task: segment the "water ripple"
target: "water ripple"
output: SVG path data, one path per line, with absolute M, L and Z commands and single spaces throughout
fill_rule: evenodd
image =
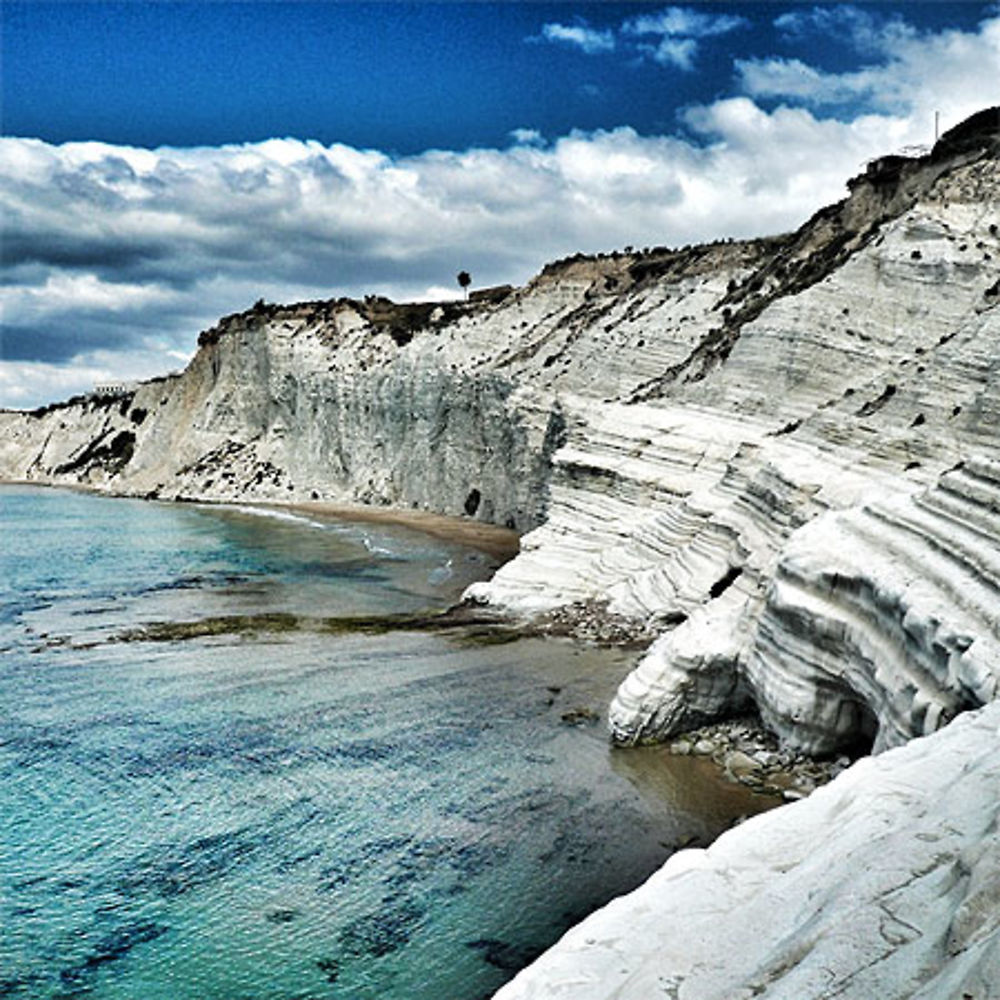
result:
M 107 643 L 101 639 L 149 620 L 170 624 L 215 616 L 354 616 L 425 612 L 475 561 L 468 550 L 382 529 L 364 535 L 395 556 L 366 553 L 362 535 L 294 521 L 17 488 L 0 504 L 0 581 L 0 782 L 4 791 L 3 849 L 0 854 L 0 995 L 38 1000 L 86 995 L 108 1000 L 288 1000 L 340 995 L 355 1000 L 474 1000 L 490 993 L 581 913 L 643 879 L 667 854 L 661 843 L 707 832 L 701 819 L 642 796 L 611 764 L 610 752 L 597 728 L 562 726 L 560 714 L 580 706 L 599 709 L 626 668 L 623 654 L 534 639 L 483 647 L 432 634 L 340 635 L 293 631 L 276 642 L 251 635 L 146 643 Z

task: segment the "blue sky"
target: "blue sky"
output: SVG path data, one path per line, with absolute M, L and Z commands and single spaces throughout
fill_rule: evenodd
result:
M 644 135 L 671 132 L 682 126 L 677 109 L 740 92 L 734 60 L 789 56 L 830 73 L 857 67 L 866 54 L 856 43 L 857 27 L 826 4 L 827 23 L 809 23 L 815 4 L 700 4 L 671 8 L 688 13 L 665 18 L 669 5 L 644 4 L 420 3 L 21 3 L 4 1 L 3 133 L 58 141 L 95 139 L 144 147 L 214 145 L 290 136 L 411 155 L 432 148 L 458 149 L 505 146 L 513 130 L 532 127 L 549 140 L 569 132 L 629 125 Z M 890 23 L 897 18 L 926 33 L 951 27 L 973 31 L 989 8 L 983 3 L 898 3 L 857 6 L 855 21 Z M 797 28 L 780 18 L 797 12 L 802 22 Z
M 377 292 L 398 298 L 451 296 L 457 269 L 471 270 L 475 284 L 525 280 L 547 260 L 567 253 L 758 234 L 796 227 L 817 207 L 837 198 L 867 157 L 932 140 L 935 110 L 946 127 L 980 107 L 1000 101 L 1000 7 L 984 3 L 825 4 L 239 3 L 5 3 L 2 7 L 2 132 L 0 144 L 4 319 L 0 343 L 0 405 L 34 405 L 114 376 L 143 376 L 177 367 L 191 354 L 199 328 L 261 296 L 277 301 Z

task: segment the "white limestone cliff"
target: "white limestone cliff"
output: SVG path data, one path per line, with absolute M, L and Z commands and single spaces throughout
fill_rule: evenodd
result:
M 837 827 L 852 844 L 902 821 L 901 811 L 874 813 L 865 788 L 896 760 L 925 762 L 928 788 L 944 796 L 980 779 L 939 768 L 936 748 L 965 732 L 986 775 L 997 771 L 985 723 L 944 724 L 996 698 L 1000 664 L 1000 114 L 993 108 L 952 131 L 924 159 L 884 158 L 850 183 L 850 195 L 786 237 L 573 259 L 552 264 L 524 288 L 487 290 L 466 303 L 398 305 L 377 298 L 256 307 L 203 333 L 199 352 L 183 375 L 146 383 L 117 397 L 89 397 L 27 413 L 0 413 L 0 478 L 81 485 L 114 493 L 219 500 L 331 500 L 423 508 L 505 524 L 524 531 L 521 554 L 467 598 L 530 617 L 577 606 L 634 621 L 658 636 L 623 683 L 610 710 L 611 735 L 621 744 L 660 739 L 752 704 L 786 743 L 817 754 L 857 746 L 881 750 L 929 736 L 848 773 Z M 689 856 L 673 866 L 720 866 L 699 885 L 752 893 L 809 824 L 807 809 L 797 807 L 735 831 L 706 863 Z M 824 891 L 824 868 L 803 866 L 782 912 L 787 944 L 745 941 L 746 968 L 815 947 L 807 894 Z M 617 981 L 609 954 L 638 971 L 627 935 L 618 934 L 585 993 L 546 991 L 544 973 L 528 973 L 529 996 L 652 997 L 653 963 L 634 979 Z M 905 996 L 868 987 L 888 964 L 877 962 L 834 992 L 796 992 L 784 972 L 765 981 L 770 996 Z M 974 879 L 995 886 L 999 869 L 993 821 L 981 810 L 966 835 L 985 844 Z M 682 920 L 673 904 L 642 895 L 614 904 L 606 920 L 620 923 L 649 905 L 650 922 Z M 671 985 L 673 953 L 662 967 L 665 996 L 744 996 Z M 825 870 L 850 870 L 854 857 L 838 834 Z M 903 827 L 893 848 L 919 855 L 923 835 Z M 963 896 L 947 892 L 936 904 L 958 921 Z M 866 921 L 885 909 L 877 892 L 857 904 Z M 945 982 L 931 966 L 911 995 Z M 947 949 L 934 960 L 965 969 Z M 932 891 L 936 882 L 917 879 L 915 893 Z
M 681 626 L 657 640 L 620 689 L 611 710 L 611 722 L 622 743 L 665 736 L 726 710 L 736 699 L 752 699 L 770 727 L 792 745 L 813 753 L 828 753 L 862 739 L 878 750 L 936 730 L 959 712 L 994 700 L 1000 678 L 1000 464 L 972 458 L 944 474 L 934 488 L 873 497 L 863 504 L 821 514 L 791 533 L 769 573 L 767 587 L 756 591 L 736 587 L 698 607 Z

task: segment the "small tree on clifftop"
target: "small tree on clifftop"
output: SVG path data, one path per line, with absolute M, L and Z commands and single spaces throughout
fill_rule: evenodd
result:
M 468 289 L 471 283 L 471 277 L 468 272 L 463 270 L 458 273 L 457 278 L 458 283 L 465 293 L 466 300 L 468 297 Z

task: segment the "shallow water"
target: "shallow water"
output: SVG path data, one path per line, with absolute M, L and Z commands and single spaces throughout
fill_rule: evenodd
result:
M 181 641 L 118 641 L 137 625 L 280 613 L 309 618 L 413 612 L 447 606 L 468 582 L 490 572 L 489 556 L 399 527 L 113 499 L 22 487 L 0 487 L 0 996 L 226 1000 L 330 997 L 389 1000 L 471 1000 L 488 995 L 582 915 L 644 879 L 679 843 L 710 838 L 737 814 L 766 806 L 695 762 L 654 751 L 611 752 L 600 721 L 569 726 L 561 716 L 584 707 L 601 716 L 630 655 L 557 640 L 525 639 L 495 645 L 455 634 L 329 635 L 308 628 L 234 630 Z

